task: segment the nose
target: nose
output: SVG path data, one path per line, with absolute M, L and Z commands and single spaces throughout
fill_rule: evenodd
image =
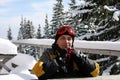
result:
M 70 44 L 68 39 L 65 39 L 65 44 L 67 47 L 68 49 L 70 46 Z

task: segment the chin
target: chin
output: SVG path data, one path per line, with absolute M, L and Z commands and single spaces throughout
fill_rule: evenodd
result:
M 64 49 L 68 47 L 66 47 L 61 47 L 61 49 Z

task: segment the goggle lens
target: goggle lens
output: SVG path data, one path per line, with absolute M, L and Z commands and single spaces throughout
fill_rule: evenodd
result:
M 59 30 L 58 28 L 57 34 L 60 35 L 65 34 L 63 33 L 69 32 L 67 33 L 73 36 L 75 36 L 75 33 L 73 28 L 69 26 L 65 26 L 61 27 Z

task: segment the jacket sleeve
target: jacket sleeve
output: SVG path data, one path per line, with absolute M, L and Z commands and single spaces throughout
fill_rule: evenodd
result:
M 50 75 L 53 75 L 58 69 L 59 68 L 56 62 L 55 63 L 55 59 L 50 59 L 50 54 L 49 56 L 48 52 L 44 52 L 40 58 L 40 59 L 34 66 L 32 70 L 33 73 L 41 80 L 47 79 L 48 78 L 52 76 Z
M 77 65 L 81 74 L 83 74 L 84 77 L 95 77 L 99 75 L 99 64 L 94 61 L 89 59 L 87 56 L 81 55 L 77 55 L 76 51 L 75 53 L 74 51 L 71 56 L 73 60 Z

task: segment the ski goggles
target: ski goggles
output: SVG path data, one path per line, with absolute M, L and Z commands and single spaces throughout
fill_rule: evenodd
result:
M 57 34 L 60 35 L 65 34 L 67 32 L 69 35 L 74 36 L 75 36 L 75 34 L 74 29 L 70 26 L 62 26 L 58 29 Z

